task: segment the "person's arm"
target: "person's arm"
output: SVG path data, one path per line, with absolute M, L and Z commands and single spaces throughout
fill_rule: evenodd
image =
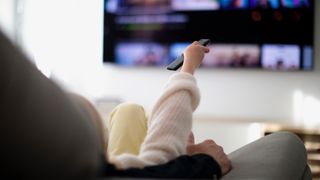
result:
M 203 179 L 205 178 L 212 179 L 216 178 L 217 179 L 221 177 L 221 172 L 219 164 L 210 156 L 205 154 L 195 154 L 197 155 L 190 156 L 184 155 L 179 157 L 164 164 L 153 166 L 148 166 L 141 169 L 139 168 L 131 168 L 124 170 L 118 170 L 111 164 L 106 165 L 105 169 L 105 173 L 102 174 L 103 177 L 113 177 L 120 178 L 118 177 L 135 178 L 177 178 L 190 179 L 199 178 Z
M 180 72 L 173 75 L 168 82 L 163 94 L 158 99 L 151 112 L 148 124 L 149 125 L 147 134 L 141 149 L 139 156 L 136 156 L 128 154 L 124 154 L 117 157 L 112 161 L 120 168 L 141 167 L 139 168 L 149 165 L 156 165 L 165 163 L 183 154 L 186 154 L 186 148 L 188 136 L 191 131 L 192 123 L 192 116 L 193 112 L 198 106 L 200 97 L 195 77 L 192 75 L 194 71 L 201 63 L 205 53 L 209 51 L 208 49 L 197 42 L 194 42 L 185 49 L 185 61 Z
M 167 163 L 161 165 L 149 166 L 140 169 L 136 168 L 131 168 L 124 170 L 120 170 L 116 169 L 114 165 L 110 164 L 106 165 L 105 172 L 102 176 L 122 177 L 133 178 L 182 178 L 186 179 L 188 178 L 192 179 L 197 178 L 206 178 L 211 179 L 215 177 L 218 179 L 223 176 L 230 171 L 231 167 L 231 162 L 227 156 L 224 152 L 222 147 L 218 145 L 212 140 L 207 140 L 195 145 L 193 135 L 191 132 L 188 143 L 187 152 L 188 155 L 183 155 L 176 158 Z

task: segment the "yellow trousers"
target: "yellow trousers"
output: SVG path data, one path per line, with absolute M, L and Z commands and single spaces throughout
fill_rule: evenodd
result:
M 142 106 L 135 104 L 128 103 L 124 103 L 119 105 L 110 113 L 108 121 L 108 126 L 107 124 L 109 134 L 108 145 L 108 153 L 110 157 L 118 155 L 124 153 L 128 153 L 138 155 L 140 150 L 140 147 L 146 135 L 147 131 L 147 116 Z

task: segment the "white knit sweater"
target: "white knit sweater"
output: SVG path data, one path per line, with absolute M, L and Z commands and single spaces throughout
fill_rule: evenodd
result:
M 188 73 L 179 72 L 172 75 L 165 87 L 163 94 L 158 99 L 154 105 L 148 120 L 148 131 L 138 156 L 130 154 L 123 154 L 116 157 L 111 161 L 119 168 L 124 169 L 131 167 L 135 167 L 140 168 L 149 165 L 163 164 L 181 155 L 186 153 L 187 140 L 192 128 L 192 114 L 199 104 L 200 96 L 195 77 Z

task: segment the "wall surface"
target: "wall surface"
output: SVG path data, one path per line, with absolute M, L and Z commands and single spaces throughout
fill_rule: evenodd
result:
M 164 69 L 148 68 L 127 69 L 104 64 L 102 62 L 103 12 L 103 1 L 79 0 L 57 0 L 53 1 L 35 0 L 25 0 L 23 31 L 24 43 L 30 58 L 34 60 L 43 72 L 62 85 L 67 89 L 78 92 L 94 100 L 101 98 L 116 98 L 122 101 L 128 101 L 142 104 L 148 110 L 161 92 L 161 88 L 172 73 Z M 317 10 L 315 34 L 315 57 L 316 69 L 311 72 L 270 72 L 254 70 L 208 70 L 200 69 L 195 75 L 198 81 L 202 96 L 201 103 L 196 112 L 196 116 L 208 117 L 214 119 L 229 119 L 241 121 L 279 121 L 284 122 L 291 121 L 308 122 L 314 124 L 320 124 L 320 82 L 320 53 L 319 49 L 320 35 L 320 2 L 316 1 Z
M 23 9 L 23 21 L 20 25 L 23 39 L 22 44 L 31 60 L 35 62 L 42 72 L 54 80 L 68 90 L 77 92 L 84 95 L 94 101 L 101 99 L 127 101 L 142 104 L 146 109 L 150 109 L 153 103 L 160 93 L 162 87 L 168 78 L 173 72 L 158 68 L 144 68 L 128 69 L 102 64 L 103 12 L 103 1 L 81 0 L 22 0 L 24 4 Z M 197 77 L 202 96 L 200 105 L 195 114 L 195 121 L 193 130 L 195 134 L 197 142 L 210 138 L 214 139 L 217 143 L 223 146 L 226 152 L 230 152 L 258 138 L 261 127 L 258 123 L 242 123 L 247 121 L 260 122 L 297 122 L 313 126 L 320 126 L 320 16 L 320 1 L 316 1 L 315 54 L 316 69 L 311 72 L 278 72 L 231 70 L 207 70 L 201 69 L 194 74 Z M 0 0 L 0 26 L 10 35 L 14 34 L 13 0 Z M 223 123 L 224 120 L 230 120 L 234 123 Z
M 315 59 L 316 67 L 313 72 L 270 72 L 254 70 L 199 70 L 196 74 L 202 95 L 201 103 L 195 114 L 201 116 L 210 117 L 214 119 L 230 119 L 256 121 L 307 121 L 319 124 L 320 115 L 318 111 L 320 110 L 320 73 L 319 35 L 320 19 L 316 17 L 315 41 Z M 111 84 L 107 84 L 104 93 L 107 96 L 115 95 L 125 101 L 132 101 L 142 104 L 147 107 L 151 106 L 153 101 L 161 91 L 162 86 L 172 72 L 169 72 L 164 69 L 157 69 L 143 68 L 133 69 L 105 66 L 106 71 L 110 73 L 106 77 Z M 317 17 L 320 17 L 320 4 L 317 0 Z
M 0 22 L 1 28 L 4 32 L 10 36 L 10 38 L 13 38 L 14 34 L 14 19 L 13 21 L 14 14 L 13 16 L 14 9 L 14 5 L 13 0 L 0 0 Z

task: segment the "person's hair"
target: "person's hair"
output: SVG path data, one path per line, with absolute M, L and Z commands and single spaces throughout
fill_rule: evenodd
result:
M 76 99 L 76 101 L 82 104 L 85 108 L 89 114 L 90 118 L 92 121 L 98 132 L 98 133 L 100 140 L 101 145 L 103 149 L 103 153 L 104 153 L 106 159 L 108 160 L 108 155 L 107 151 L 108 147 L 108 131 L 106 126 L 104 122 L 102 117 L 95 107 L 89 100 L 82 96 L 78 94 L 72 93 L 70 93 L 71 97 L 75 99 Z

